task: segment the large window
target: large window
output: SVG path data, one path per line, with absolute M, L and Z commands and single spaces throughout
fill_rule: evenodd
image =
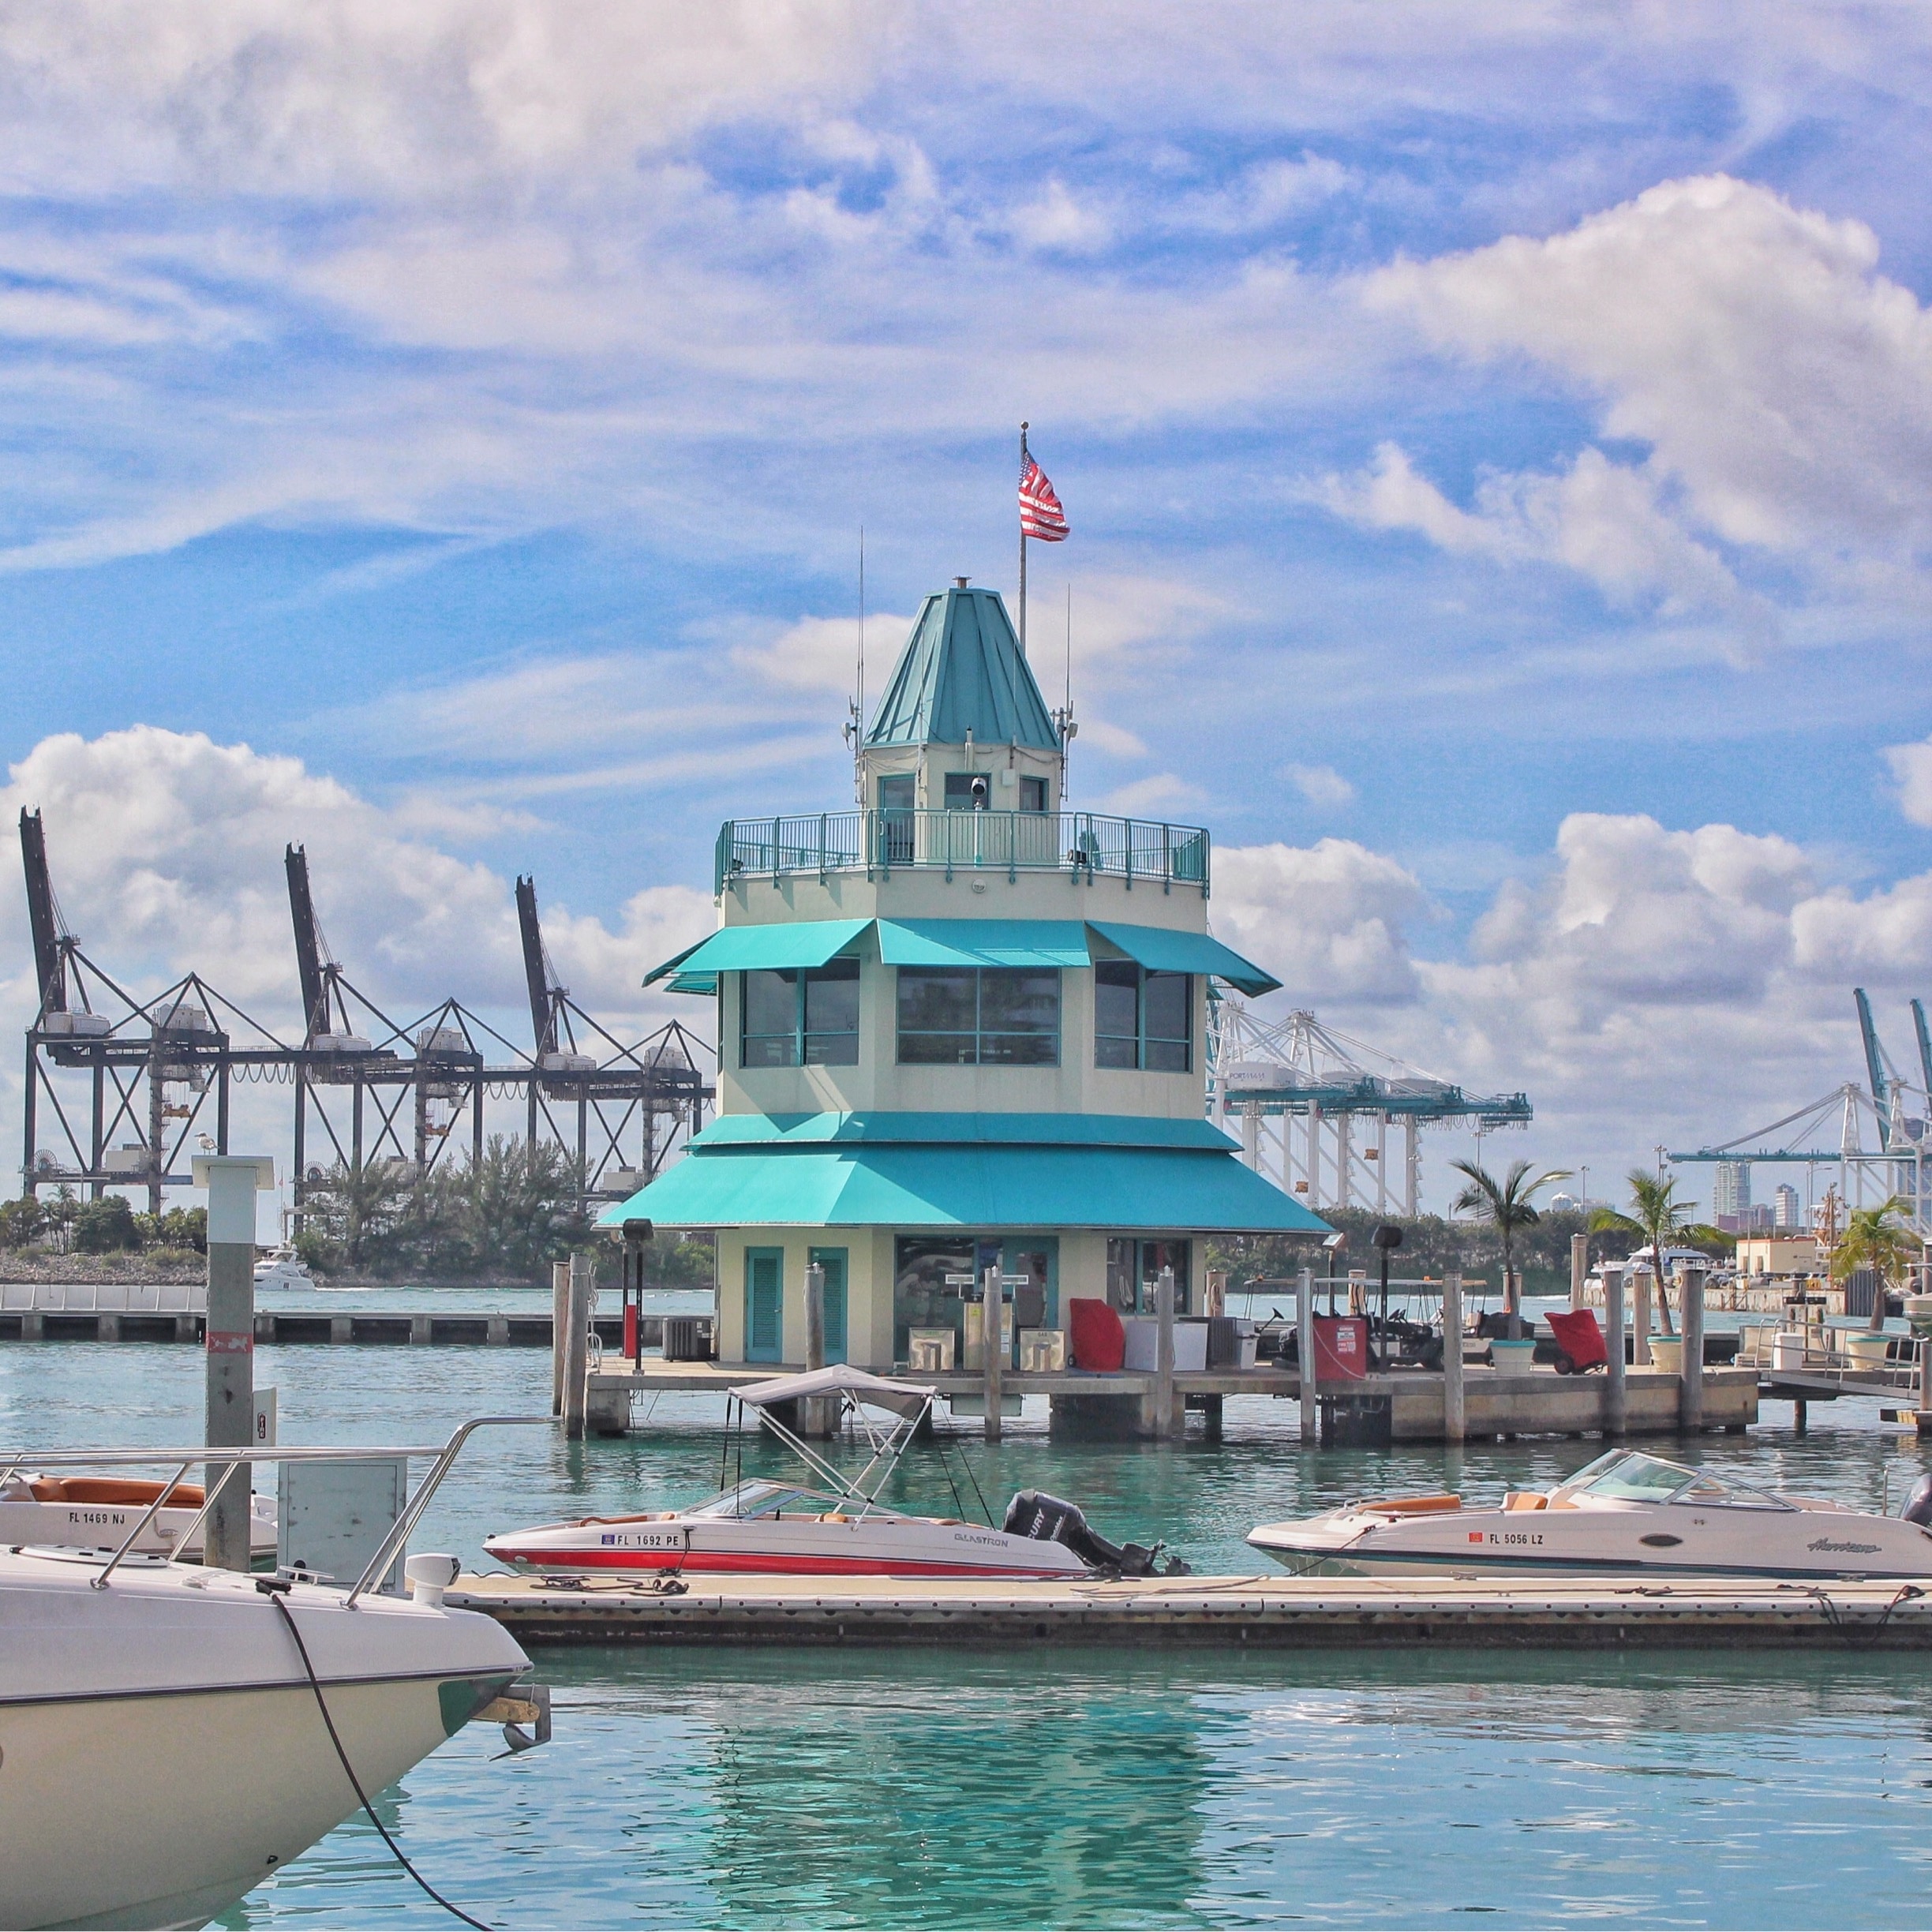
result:
M 855 960 L 834 960 L 822 968 L 747 971 L 742 975 L 740 1065 L 745 1068 L 856 1065 L 859 1055 L 859 963 Z
M 1185 1073 L 1190 1071 L 1192 1042 L 1190 977 L 1185 974 L 1146 970 L 1130 960 L 1103 960 L 1095 964 L 1095 1066 L 1103 1068 Z
M 897 981 L 898 1061 L 909 1065 L 1055 1065 L 1059 1061 L 1060 975 L 1057 969 L 900 968 Z

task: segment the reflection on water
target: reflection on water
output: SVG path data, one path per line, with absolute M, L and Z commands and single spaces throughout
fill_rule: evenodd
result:
M 1918 1664 L 1890 1659 L 1581 1658 L 1492 1652 L 1184 1659 L 1110 1650 L 1000 1660 L 937 1653 L 822 1654 L 568 1651 L 541 1660 L 558 1690 L 557 1741 L 515 1762 L 485 1763 L 494 1739 L 472 1730 L 410 1776 L 403 1841 L 432 1879 L 496 1924 L 748 1927 L 1401 1926 L 1468 1913 L 1528 1926 L 1575 1917 L 1612 1926 L 1884 1925 L 1918 1921 L 1931 1860 L 1925 1796 L 1932 1760 Z M 305 1918 L 431 1919 L 364 1827 L 347 1827 L 260 1891 L 227 1923 L 277 1927 Z
M 1172 1656 L 1124 1651 L 687 1652 L 645 1649 L 540 1653 L 558 1696 L 556 1739 L 545 1750 L 499 1763 L 500 1735 L 472 1726 L 388 1794 L 404 1844 L 433 1882 L 492 1924 L 601 1927 L 1401 1926 L 1476 1913 L 1515 1926 L 1577 1918 L 1614 1926 L 1881 1925 L 1918 1922 L 1932 1880 L 1932 1707 L 1922 1662 L 1853 1656 L 1537 1654 L 1500 1651 Z M 1075 1497 L 1107 1533 L 1166 1536 L 1202 1568 L 1254 1570 L 1241 1538 L 1255 1522 L 1383 1490 L 1552 1483 L 1592 1458 L 1597 1443 L 1567 1440 L 1316 1454 L 1295 1447 L 1291 1405 L 1230 1401 L 1222 1447 L 1061 1445 L 1023 1428 L 996 1449 L 955 1438 L 994 1501 L 1028 1485 Z M 477 1553 L 485 1533 L 520 1522 L 687 1500 L 719 1482 L 721 1402 L 664 1396 L 647 1436 L 571 1446 L 537 1430 L 477 1440 L 417 1543 Z M 436 1440 L 466 1414 L 547 1408 L 549 1357 L 540 1350 L 283 1348 L 257 1352 L 290 1441 Z M 199 1433 L 203 1357 L 192 1348 L 47 1343 L 0 1348 L 0 1438 L 24 1443 L 182 1441 Z M 1668 1449 L 1754 1482 L 1874 1503 L 1899 1449 L 1866 1403 L 1838 1403 L 1797 1438 L 1782 1408 L 1757 1431 Z M 447 1923 L 395 1868 L 366 1823 L 350 1822 L 228 1918 L 234 1926 Z M 951 1486 L 935 1449 L 909 1455 L 894 1500 L 951 1509 Z M 783 1469 L 777 1449 L 753 1438 L 744 1448 L 747 1474 Z

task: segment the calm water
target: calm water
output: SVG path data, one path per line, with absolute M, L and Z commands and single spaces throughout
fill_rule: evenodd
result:
M 389 1822 L 432 1881 L 502 1926 L 1411 1925 L 1478 1914 L 1511 1925 L 1575 1919 L 1608 1926 L 1866 1926 L 1923 1922 L 1932 1868 L 1932 1668 L 1873 1657 L 1543 1657 L 1494 1652 L 1167 1658 L 1130 1652 L 811 1655 L 575 1650 L 538 1653 L 557 1698 L 557 1737 L 548 1749 L 510 1762 L 495 1732 L 466 1731 L 383 1798 Z M 1169 1449 L 1059 1445 L 1026 1427 L 994 1451 L 964 1435 L 908 1458 L 904 1499 L 945 1508 L 965 1462 L 995 1500 L 1029 1483 L 1075 1497 L 1108 1533 L 1168 1537 L 1199 1568 L 1252 1571 L 1241 1537 L 1255 1522 L 1388 1487 L 1458 1485 L 1476 1493 L 1562 1475 L 1597 1452 L 1588 1441 L 1305 1455 L 1293 1444 L 1294 1409 L 1256 1398 L 1229 1404 L 1225 1445 Z M 446 1488 L 417 1546 L 456 1548 L 474 1562 L 489 1529 L 566 1514 L 683 1500 L 716 1484 L 721 1402 L 665 1396 L 648 1435 L 569 1448 L 542 1430 L 481 1439 Z M 541 1350 L 263 1349 L 256 1380 L 277 1385 L 284 1440 L 433 1441 L 467 1414 L 547 1406 L 549 1358 Z M 0 1349 L 0 1441 L 75 1444 L 192 1440 L 199 1428 L 201 1357 L 189 1348 L 50 1344 Z M 1782 1404 L 1749 1437 L 1705 1439 L 1688 1454 L 1750 1478 L 1874 1503 L 1920 1469 L 1863 1402 L 1815 1408 L 1810 1435 L 1795 1438 Z M 440 1923 L 364 1824 L 345 1826 L 224 1922 L 237 1926 Z M 780 1463 L 754 1442 L 746 1470 Z

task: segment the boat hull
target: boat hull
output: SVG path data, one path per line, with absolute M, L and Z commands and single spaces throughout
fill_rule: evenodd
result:
M 1263 1526 L 1249 1534 L 1249 1543 L 1290 1570 L 1406 1576 L 1482 1574 L 1725 1577 L 1817 1581 L 1851 1578 L 1919 1582 L 1932 1577 L 1932 1541 L 1914 1524 L 1849 1511 L 1803 1509 L 1754 1522 L 1734 1520 L 1747 1513 L 1706 1511 L 1700 1521 L 1682 1504 L 1654 1510 L 1549 1511 L 1469 1511 L 1391 1522 L 1365 1512 L 1337 1512 L 1297 1522 Z
M 147 1507 L 142 1503 L 86 1503 L 0 1500 L 0 1547 L 51 1547 L 79 1549 L 118 1549 L 140 1522 Z M 201 1533 L 188 1534 L 200 1509 L 163 1507 L 132 1547 L 137 1554 L 178 1553 L 198 1559 L 201 1551 Z M 277 1522 L 274 1498 L 256 1496 L 251 1511 L 250 1547 L 253 1556 L 274 1558 L 277 1549 Z
M 1010 1578 L 1084 1575 L 1087 1566 L 1065 1547 L 968 1525 L 908 1522 L 901 1518 L 841 1522 L 811 1521 L 772 1522 L 713 1518 L 682 1524 L 672 1518 L 639 1526 L 574 1525 L 511 1533 L 485 1540 L 485 1549 L 494 1559 L 522 1570 L 653 1573 Z
M 97 1564 L 30 1556 L 0 1556 L 0 1923 L 13 1927 L 198 1925 L 239 1899 L 358 1809 L 280 1613 L 244 1578 L 165 1567 L 144 1574 L 124 1567 L 105 1591 L 88 1588 Z M 367 1792 L 378 1792 L 439 1745 L 526 1666 L 521 1649 L 488 1618 L 384 1600 L 344 1610 L 341 1593 L 299 1588 L 289 1598 L 343 1745 Z

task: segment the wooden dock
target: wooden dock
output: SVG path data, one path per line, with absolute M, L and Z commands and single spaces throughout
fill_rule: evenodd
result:
M 490 1346 L 550 1349 L 552 1341 L 552 1316 L 549 1312 L 523 1312 L 361 1309 L 348 1306 L 256 1310 L 253 1336 L 257 1346 Z M 205 1339 L 205 1308 L 174 1309 L 134 1305 L 52 1309 L 0 1308 L 0 1341 L 180 1342 L 198 1344 Z M 594 1322 L 600 1343 L 614 1356 L 623 1343 L 622 1316 L 599 1316 Z M 646 1316 L 642 1324 L 646 1347 L 661 1346 L 663 1316 Z
M 1802 1584 L 1715 1578 L 1312 1578 L 1278 1573 L 1129 1581 L 912 1581 L 897 1578 L 693 1578 L 682 1595 L 593 1574 L 573 1589 L 547 1578 L 462 1576 L 447 1601 L 493 1616 L 525 1646 L 631 1643 L 810 1646 L 917 1645 L 1025 1646 L 1113 1644 L 1235 1649 L 1470 1645 L 1616 1649 L 1643 1647 L 1932 1650 L 1932 1595 L 1911 1586 L 1834 1581 Z
M 1560 1376 L 1546 1367 L 1511 1372 L 1471 1365 L 1463 1373 L 1464 1440 L 1494 1440 L 1524 1435 L 1586 1436 L 1605 1432 L 1610 1385 L 1604 1375 Z M 646 1361 L 641 1369 L 608 1360 L 587 1378 L 587 1421 L 592 1433 L 620 1434 L 635 1427 L 634 1398 L 674 1391 L 718 1392 L 790 1371 L 781 1365 Z M 1440 1372 L 1399 1371 L 1322 1386 L 1321 1396 L 1354 1405 L 1386 1403 L 1390 1441 L 1442 1442 L 1445 1433 L 1445 1380 Z M 1004 1372 L 1001 1390 L 1005 1398 L 1041 1396 L 1053 1404 L 1056 1420 L 1084 1405 L 1110 1404 L 1144 1414 L 1154 1401 L 1155 1376 L 1140 1371 L 1091 1372 L 1070 1369 L 1050 1373 Z M 1270 1365 L 1242 1370 L 1175 1371 L 1172 1380 L 1176 1398 L 1214 1433 L 1225 1397 L 1246 1395 L 1299 1401 L 1301 1380 L 1296 1370 Z M 1626 1435 L 1672 1434 L 1679 1430 L 1681 1381 L 1677 1375 L 1645 1368 L 1627 1374 Z M 1705 1370 L 1702 1428 L 1739 1432 L 1757 1421 L 1761 1379 L 1755 1369 L 1717 1368 Z M 980 1416 L 985 1383 L 980 1373 L 921 1373 L 912 1378 L 936 1390 L 960 1415 Z

